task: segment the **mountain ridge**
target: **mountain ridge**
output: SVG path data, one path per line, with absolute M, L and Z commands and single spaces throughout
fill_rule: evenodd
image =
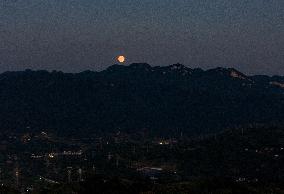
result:
M 30 73 L 34 72 L 43 73 L 59 73 L 71 75 L 90 73 L 101 73 L 107 71 L 111 71 L 121 69 L 133 68 L 137 69 L 152 70 L 162 69 L 166 70 L 186 70 L 190 72 L 220 72 L 224 74 L 229 73 L 227 72 L 231 73 L 232 71 L 247 77 L 263 77 L 275 79 L 279 79 L 284 80 L 284 74 L 283 76 L 279 75 L 269 75 L 261 74 L 247 75 L 236 69 L 232 67 L 223 67 L 219 66 L 214 68 L 210 68 L 205 70 L 201 68 L 197 67 L 198 68 L 191 68 L 179 63 L 174 64 L 166 66 L 152 66 L 147 63 L 132 63 L 128 65 L 115 64 L 110 66 L 105 69 L 100 71 L 86 70 L 76 73 L 69 73 L 61 71 L 53 70 L 50 71 L 41 69 L 39 70 L 26 69 L 21 71 L 7 71 L 0 73 L 0 77 L 2 75 L 24 73 L 30 72 Z
M 216 132 L 228 127 L 247 125 L 256 123 L 269 124 L 281 124 L 284 112 L 284 77 L 278 76 L 248 76 L 232 68 L 218 68 L 203 70 L 198 68 L 192 69 L 180 64 L 152 67 L 146 63 L 136 63 L 128 66 L 114 65 L 100 72 L 86 71 L 79 73 L 65 73 L 58 71 L 47 72 L 43 70 L 35 71 L 29 70 L 17 72 L 7 72 L 0 74 L 0 130 L 10 129 L 23 130 L 27 125 L 37 130 L 48 129 L 64 134 L 85 135 L 100 132 L 108 132 L 120 130 L 130 133 L 136 133 L 146 129 L 151 133 L 164 134 L 172 134 L 182 130 L 189 135 L 195 134 Z

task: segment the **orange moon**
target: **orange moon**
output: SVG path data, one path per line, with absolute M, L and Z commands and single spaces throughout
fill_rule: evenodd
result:
M 118 55 L 117 60 L 121 63 L 125 62 L 125 56 L 121 56 L 123 55 L 119 56 Z

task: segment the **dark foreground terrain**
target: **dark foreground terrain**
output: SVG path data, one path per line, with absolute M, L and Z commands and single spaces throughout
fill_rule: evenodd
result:
M 24 193 L 56 193 L 60 194 L 69 193 L 87 194 L 94 193 L 129 193 L 133 194 L 152 193 L 194 193 L 266 193 L 283 193 L 284 167 L 284 128 L 273 127 L 267 128 L 262 128 L 243 128 L 226 130 L 218 134 L 193 137 L 184 136 L 176 138 L 156 138 L 133 136 L 127 136 L 123 134 L 110 134 L 104 137 L 77 140 L 62 138 L 46 134 L 30 135 L 27 139 L 27 134 L 21 134 L 20 138 L 15 134 L 6 144 L 5 151 L 2 143 L 1 162 L 1 170 L 2 193 L 14 193 L 18 190 Z M 15 189 L 8 192 L 7 187 Z

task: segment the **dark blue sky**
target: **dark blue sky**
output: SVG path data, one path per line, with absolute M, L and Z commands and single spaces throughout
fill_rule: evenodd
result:
M 284 0 L 0 0 L 0 71 L 13 70 L 22 70 L 28 68 L 34 69 L 61 70 L 68 72 L 76 72 L 88 69 L 95 70 L 100 70 L 115 63 L 115 56 L 122 54 L 127 56 L 127 63 L 136 62 L 146 62 L 152 65 L 167 65 L 179 62 L 190 67 L 210 68 L 218 66 L 233 67 L 250 74 L 284 74 Z

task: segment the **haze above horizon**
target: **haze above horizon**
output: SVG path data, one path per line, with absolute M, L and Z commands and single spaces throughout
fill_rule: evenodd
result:
M 235 68 L 247 74 L 284 75 L 284 0 L 253 0 L 247 1 L 219 0 L 215 1 L 207 0 L 181 0 L 177 1 L 171 0 L 78 0 L 0 0 L 0 72 L 23 70 L 28 68 L 32 69 L 61 70 L 65 72 L 80 72 L 88 69 L 97 71 L 102 70 L 115 63 L 117 56 L 122 55 L 127 56 L 127 64 L 139 61 L 148 63 L 154 66 L 163 66 L 177 63 L 181 63 L 192 68 L 200 67 L 206 69 L 219 66 Z

